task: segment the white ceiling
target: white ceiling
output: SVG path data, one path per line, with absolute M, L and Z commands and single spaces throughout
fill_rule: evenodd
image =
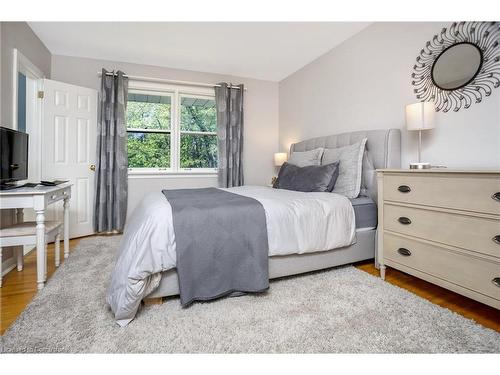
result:
M 354 22 L 330 22 L 316 23 L 294 22 L 213 23 L 194 22 L 184 23 L 161 22 L 154 23 L 134 22 L 29 22 L 30 26 L 52 54 L 102 59 L 215 73 L 275 81 L 280 81 L 366 27 L 370 23 Z

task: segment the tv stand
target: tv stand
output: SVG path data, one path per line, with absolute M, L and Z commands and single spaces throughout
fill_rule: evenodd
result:
M 14 183 L 3 183 L 5 184 L 0 184 L 0 190 L 10 190 L 24 187 L 24 185 L 17 185 Z

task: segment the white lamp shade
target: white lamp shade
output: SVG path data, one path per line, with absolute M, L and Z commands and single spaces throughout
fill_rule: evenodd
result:
M 287 153 L 275 153 L 274 156 L 274 162 L 275 166 L 282 166 L 287 160 Z
M 412 104 L 406 106 L 406 125 L 408 130 L 422 130 L 431 129 L 435 128 L 434 121 L 435 110 L 434 103 L 430 102 L 420 102 Z

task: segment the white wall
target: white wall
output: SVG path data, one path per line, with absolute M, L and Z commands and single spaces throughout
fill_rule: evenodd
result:
M 416 161 L 417 134 L 405 131 L 404 105 L 417 101 L 412 90 L 411 79 L 412 68 L 417 56 L 427 41 L 448 24 L 438 23 L 375 23 L 279 83 L 280 106 L 280 123 L 279 132 L 281 150 L 287 150 L 292 142 L 313 137 L 357 130 L 385 128 L 402 128 L 402 165 L 407 166 L 409 162 Z M 462 109 L 458 112 L 437 113 L 436 128 L 424 135 L 423 161 L 428 161 L 436 165 L 460 168 L 500 168 L 500 89 L 496 89 L 492 95 L 479 104 L 473 104 L 468 110 Z
M 243 83 L 247 89 L 245 93 L 244 164 L 245 183 L 260 185 L 269 183 L 275 172 L 273 165 L 273 153 L 278 151 L 278 130 L 279 122 L 278 113 L 279 109 L 278 98 L 279 83 L 273 82 L 214 74 L 119 62 L 53 55 L 51 73 L 52 79 L 99 90 L 100 80 L 97 74 L 103 67 L 109 70 L 120 69 L 131 75 L 209 83 L 226 82 Z M 146 178 L 129 178 L 129 215 L 143 196 L 152 191 L 158 191 L 164 188 L 204 187 L 217 185 L 217 177 L 190 177 Z

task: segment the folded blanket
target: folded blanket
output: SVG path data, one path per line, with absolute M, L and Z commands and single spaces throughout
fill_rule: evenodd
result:
M 268 241 L 265 212 L 261 203 L 255 199 L 214 188 L 195 189 L 162 190 L 172 208 L 173 224 L 176 242 L 177 270 L 179 281 L 181 303 L 184 307 L 196 300 L 209 300 L 236 292 L 260 292 L 269 288 L 268 261 Z

